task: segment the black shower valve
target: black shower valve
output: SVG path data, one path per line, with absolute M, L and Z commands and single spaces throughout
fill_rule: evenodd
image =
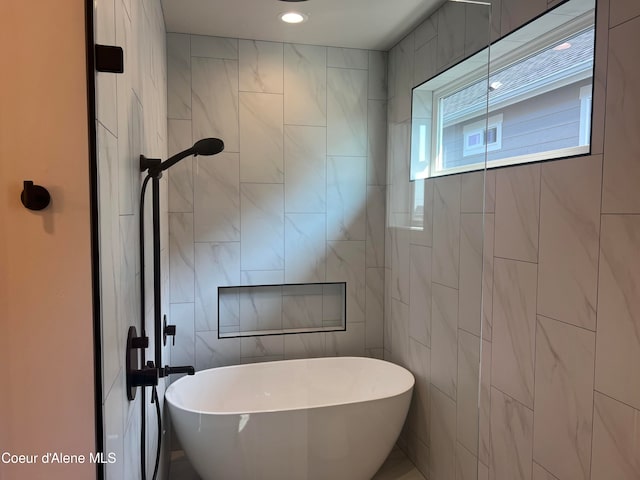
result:
M 131 380 L 132 386 L 136 387 L 141 386 L 156 386 L 158 382 L 159 373 L 157 368 L 149 365 L 145 365 L 142 369 L 133 371 L 131 374 Z

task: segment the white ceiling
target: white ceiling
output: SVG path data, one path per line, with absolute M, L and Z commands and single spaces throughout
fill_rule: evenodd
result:
M 248 39 L 380 50 L 388 50 L 410 30 L 417 25 L 441 4 L 444 0 L 311 0 L 299 2 L 285 2 L 277 0 L 162 0 L 167 32 L 187 33 Z M 310 16 L 307 22 L 295 25 L 288 25 L 279 20 L 278 14 L 291 10 L 299 11 Z

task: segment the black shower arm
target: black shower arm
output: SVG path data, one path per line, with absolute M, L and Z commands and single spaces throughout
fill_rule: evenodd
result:
M 169 168 L 188 156 L 193 155 L 197 155 L 192 147 L 173 156 L 163 162 L 162 159 L 148 158 L 143 155 L 140 155 L 140 168 L 141 172 L 148 170 L 148 175 L 152 177 L 161 177 L 163 171 Z
M 150 176 L 160 178 L 162 172 L 169 168 L 188 156 L 207 155 L 216 155 L 224 150 L 224 142 L 217 138 L 206 138 L 196 142 L 193 146 L 181 152 L 174 155 L 163 162 L 159 159 L 155 159 L 147 158 L 143 155 L 140 156 L 140 168 L 143 173 L 147 169 Z

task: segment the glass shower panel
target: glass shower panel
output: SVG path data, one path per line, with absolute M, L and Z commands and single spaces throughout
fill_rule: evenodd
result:
M 408 452 L 430 451 L 429 460 L 416 453 L 412 459 L 426 477 L 448 479 L 478 479 L 481 450 L 479 439 L 480 412 L 479 407 L 480 361 L 482 353 L 483 283 L 483 256 L 485 249 L 485 199 L 489 194 L 485 180 L 487 151 L 496 136 L 488 117 L 488 79 L 491 20 L 490 4 L 479 2 L 451 2 L 445 4 L 438 14 L 444 25 L 439 24 L 438 37 L 446 34 L 446 47 L 459 50 L 448 63 L 441 55 L 447 52 L 437 51 L 440 73 L 413 89 L 409 160 L 410 196 L 406 219 L 394 214 L 393 178 L 390 199 L 390 222 L 396 220 L 392 233 L 392 252 L 402 249 L 403 234 L 408 238 L 410 275 L 409 282 L 409 365 L 416 377 L 416 384 L 405 435 Z M 394 306 L 394 266 L 392 257 L 391 301 Z M 427 369 L 414 364 L 428 356 Z M 466 24 L 466 33 L 460 29 L 459 24 Z
M 488 478 L 490 466 L 492 478 L 520 478 L 534 467 L 531 455 L 534 439 L 534 409 L 544 409 L 546 399 L 538 396 L 542 390 L 536 377 L 536 345 L 540 346 L 540 327 L 536 316 L 538 243 L 532 255 L 533 262 L 526 261 L 523 255 L 504 255 L 517 244 L 516 235 L 497 237 L 496 212 L 516 211 L 515 204 L 528 192 L 526 174 L 534 170 L 535 165 L 515 165 L 499 170 L 499 182 L 495 170 L 486 171 L 485 187 L 483 267 L 479 405 L 477 452 L 479 478 Z M 595 6 L 595 0 L 569 0 L 491 45 L 489 76 L 489 102 L 486 122 L 487 134 L 485 160 L 490 167 L 508 165 L 504 157 L 532 157 L 521 162 L 542 160 L 540 145 L 559 150 L 564 149 L 561 158 L 589 152 L 588 139 L 590 130 Z M 552 136 L 544 133 L 550 127 L 570 143 L 552 143 Z M 536 424 L 536 435 L 540 434 L 547 451 L 551 448 Z M 553 451 L 564 462 L 570 455 Z M 515 153 L 512 139 L 517 137 L 519 151 Z M 575 434 L 567 433 L 573 443 Z M 496 196 L 497 183 L 501 194 Z M 538 193 L 532 202 L 537 205 Z M 489 133 L 495 125 L 495 135 Z

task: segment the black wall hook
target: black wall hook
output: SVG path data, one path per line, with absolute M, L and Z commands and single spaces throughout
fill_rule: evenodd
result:
M 50 203 L 51 198 L 49 193 L 46 188 L 38 185 L 34 185 L 34 182 L 26 179 L 23 183 L 23 190 L 21 194 L 21 203 L 27 208 L 31 210 L 37 211 L 45 209 Z

